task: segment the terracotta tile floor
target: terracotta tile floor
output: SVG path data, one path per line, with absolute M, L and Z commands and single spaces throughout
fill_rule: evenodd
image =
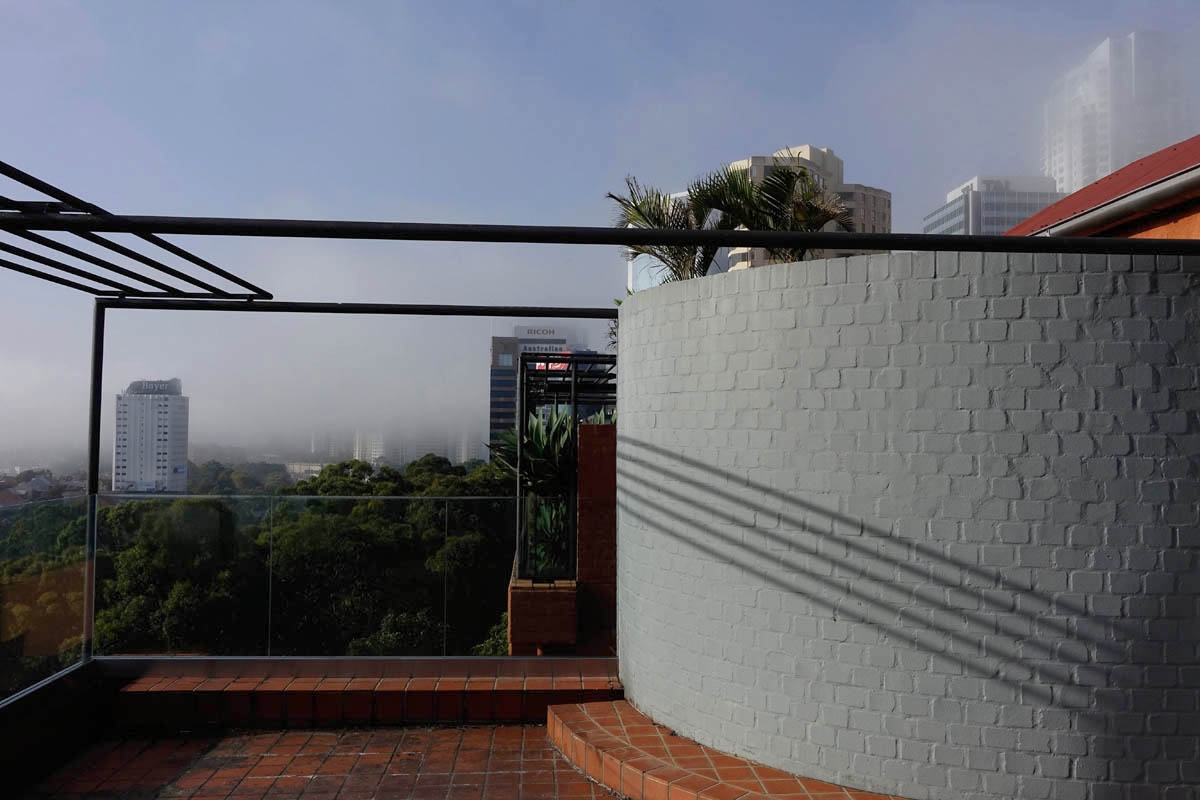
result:
M 903 798 L 852 789 L 789 773 L 715 750 L 679 735 L 642 714 L 627 701 L 552 706 L 549 711 L 550 739 L 576 767 L 607 787 L 635 800 L 766 800 L 782 798 L 825 800 L 899 800 Z
M 340 730 L 301 730 L 226 735 L 222 737 L 107 741 L 92 748 L 27 794 L 27 800 L 50 798 L 97 800 L 112 798 L 183 798 L 206 799 L 301 798 L 312 799 L 422 798 L 483 800 L 494 798 L 606 798 L 612 795 L 580 774 L 550 746 L 545 726 L 522 726 Z

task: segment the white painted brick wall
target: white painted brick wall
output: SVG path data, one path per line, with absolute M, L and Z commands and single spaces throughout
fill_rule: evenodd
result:
M 1200 260 L 1175 258 L 938 253 L 886 255 L 773 266 L 662 286 L 630 296 L 621 307 L 618 435 L 618 598 L 620 663 L 627 696 L 654 719 L 704 743 L 804 775 L 923 800 L 978 798 L 1200 798 Z

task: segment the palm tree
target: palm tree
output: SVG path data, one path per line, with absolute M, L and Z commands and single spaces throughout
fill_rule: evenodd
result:
M 627 195 L 608 193 L 607 197 L 617 204 L 613 222 L 615 226 L 645 229 L 690 230 L 731 229 L 735 226 L 726 214 L 715 215 L 712 207 L 707 206 L 689 191 L 687 197 L 672 196 L 653 187 L 643 185 L 635 178 L 629 175 L 626 179 Z M 627 259 L 642 255 L 650 256 L 660 265 L 666 282 L 702 277 L 707 274 L 719 248 L 713 245 L 630 245 L 626 249 Z
M 844 231 L 853 231 L 852 216 L 837 194 L 826 192 L 806 169 L 778 165 L 761 182 L 755 183 L 746 169 L 725 167 L 693 182 L 684 196 L 670 195 L 650 186 L 644 186 L 634 177 L 626 176 L 627 195 L 607 194 L 617 205 L 614 221 L 615 227 L 672 230 L 730 230 L 739 229 L 759 231 L 816 232 L 831 224 Z M 626 249 L 627 259 L 643 254 L 655 260 L 666 282 L 706 276 L 719 249 L 710 245 L 629 245 Z M 772 262 L 799 261 L 815 253 L 804 247 L 766 248 Z M 609 345 L 615 350 L 617 339 L 617 326 L 614 320 L 609 327 Z
M 843 231 L 853 231 L 853 218 L 837 194 L 828 192 L 802 167 L 781 166 L 776 166 L 759 182 L 755 183 L 744 168 L 725 167 L 694 182 L 688 189 L 688 196 L 696 203 L 713 209 L 736 223 L 736 227 L 748 230 L 795 232 L 814 232 L 823 230 L 830 224 Z M 766 248 L 768 256 L 773 262 L 800 261 L 813 254 L 807 247 Z

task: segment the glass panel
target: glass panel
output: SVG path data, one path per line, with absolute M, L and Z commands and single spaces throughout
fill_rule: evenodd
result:
M 111 495 L 102 497 L 98 516 L 95 650 L 97 655 L 137 654 L 240 655 L 266 655 L 267 639 L 270 537 L 273 497 Z
M 444 548 L 430 560 L 431 568 L 441 573 L 446 584 L 447 656 L 488 655 L 507 655 L 507 632 L 503 633 L 509 583 L 512 574 L 516 539 L 516 498 L 455 498 L 448 501 L 448 534 Z
M 0 701 L 80 660 L 83 635 L 87 502 L 83 496 L 0 507 Z
M 444 577 L 428 563 L 441 550 L 446 538 L 446 502 L 437 498 L 279 497 L 275 499 L 271 562 L 271 656 L 379 656 L 442 655 L 446 645 Z
M 573 508 L 572 498 L 564 496 L 545 496 L 529 493 L 522 498 L 521 530 L 523 541 L 519 574 L 523 578 L 538 580 L 561 578 L 574 578 L 572 540 L 574 528 L 571 512 Z
M 473 497 L 205 496 L 103 496 L 99 519 L 96 654 L 170 654 L 266 656 L 408 656 L 469 655 L 486 640 L 505 612 L 516 538 L 517 504 L 516 498 Z

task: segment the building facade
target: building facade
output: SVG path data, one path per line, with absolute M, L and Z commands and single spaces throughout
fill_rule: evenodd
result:
M 976 176 L 946 194 L 946 203 L 924 217 L 923 232 L 927 234 L 968 235 L 1002 235 L 1007 231 L 1063 197 L 1063 193 L 1056 191 L 1055 179 L 1046 176 L 1008 177 Z
M 1140 31 L 1106 39 L 1081 63 L 1056 80 L 1043 107 L 1043 173 L 1055 179 L 1059 192 L 1074 192 L 1133 161 L 1195 133 L 1194 112 L 1186 71 L 1182 68 L 1179 43 L 1169 34 L 1154 31 Z
M 777 166 L 806 169 L 827 192 L 838 194 L 852 217 L 855 233 L 891 233 L 891 193 L 883 189 L 858 183 L 846 183 L 844 179 L 844 161 L 829 148 L 801 145 L 780 150 L 769 156 L 752 156 L 730 164 L 731 168 L 748 170 L 751 180 L 759 183 Z M 764 248 L 734 248 L 728 252 L 729 269 L 734 270 L 765 265 L 771 262 Z M 881 252 L 866 250 L 839 250 L 820 253 L 828 257 L 843 257 Z M 832 224 L 825 230 L 836 230 Z
M 114 437 L 112 489 L 116 492 L 155 492 L 186 493 L 188 488 L 188 442 L 189 398 L 182 395 L 182 386 L 179 378 L 163 381 L 133 381 L 124 392 L 117 395 Z
M 516 427 L 518 399 L 517 376 L 520 355 L 525 352 L 566 353 L 582 349 L 577 332 L 559 325 L 537 323 L 516 326 L 512 337 L 492 337 L 489 397 L 489 442 L 497 442 L 501 433 Z
M 353 459 L 371 463 L 375 467 L 384 462 L 386 454 L 385 438 L 382 432 L 376 431 L 363 431 L 359 430 L 355 432 L 354 440 Z

